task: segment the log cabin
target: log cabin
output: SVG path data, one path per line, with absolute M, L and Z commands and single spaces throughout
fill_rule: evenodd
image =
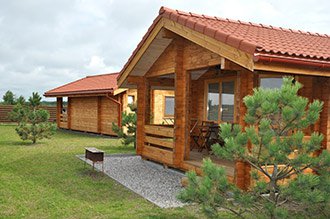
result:
M 113 73 L 109 74 L 105 74 L 90 76 L 83 78 L 50 90 L 44 93 L 44 97 L 56 97 L 57 101 L 57 124 L 58 128 L 108 135 L 117 135 L 112 130 L 112 123 L 120 125 L 122 112 L 129 109 L 127 108 L 128 103 L 133 103 L 136 99 L 136 90 L 132 89 L 118 89 L 116 79 L 119 73 Z M 63 101 L 65 97 L 66 101 Z
M 208 121 L 236 123 L 245 126 L 244 117 L 246 108 L 242 100 L 245 96 L 253 93 L 253 89 L 259 86 L 272 88 L 281 86 L 283 76 L 290 75 L 305 86 L 300 90 L 300 94 L 310 99 L 318 99 L 324 102 L 323 110 L 319 121 L 305 133 L 306 137 L 313 131 L 318 131 L 324 134 L 323 150 L 330 150 L 330 35 L 298 31 L 265 25 L 219 18 L 180 11 L 162 7 L 158 15 L 130 57 L 118 76 L 118 86 L 122 88 L 137 88 L 137 146 L 136 153 L 147 159 L 161 163 L 165 165 L 183 170 L 194 170 L 199 174 L 203 158 L 210 155 L 194 150 L 191 132 L 194 124 Z M 171 90 L 175 92 L 172 101 L 174 105 L 174 117 L 173 124 L 163 124 L 155 123 L 156 116 L 153 112 L 154 89 L 161 90 Z M 233 162 L 216 158 L 211 156 L 212 160 L 225 168 L 228 176 L 239 188 L 246 189 L 250 183 L 250 168 L 247 164 L 237 161 Z
M 115 136 L 116 134 L 112 129 L 112 122 L 121 126 L 121 119 L 123 111 L 132 112 L 128 106 L 128 105 L 136 102 L 137 93 L 136 89 L 121 89 L 117 87 L 117 79 L 118 73 L 113 73 L 109 74 L 105 74 L 89 76 L 53 89 L 45 92 L 44 97 L 57 97 L 57 117 L 56 119 L 58 128 L 68 129 L 78 131 L 109 135 Z M 174 105 L 172 100 L 174 95 L 174 91 L 158 90 L 154 90 L 155 101 L 153 111 L 156 116 L 154 118 L 155 123 L 160 124 L 173 124 L 174 109 Z M 65 97 L 67 101 L 63 101 Z M 171 113 L 164 114 L 169 111 Z

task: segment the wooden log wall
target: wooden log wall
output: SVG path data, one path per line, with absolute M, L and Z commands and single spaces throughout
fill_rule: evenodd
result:
M 11 112 L 14 107 L 15 106 L 9 105 L 0 105 L 0 123 L 11 123 L 12 121 L 8 118 L 8 114 Z M 56 122 L 57 120 L 57 107 L 55 106 L 43 106 L 40 108 L 47 110 L 50 114 L 49 122 Z
M 112 123 L 118 124 L 118 108 L 119 106 L 104 96 L 92 97 L 71 97 L 69 98 L 67 114 L 67 123 L 61 124 L 60 128 L 66 128 L 79 131 L 89 132 L 103 134 L 112 135 L 116 135 L 112 130 Z

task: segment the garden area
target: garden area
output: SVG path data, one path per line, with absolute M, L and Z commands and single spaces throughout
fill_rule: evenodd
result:
M 28 141 L 23 142 L 15 131 L 15 125 L 0 125 L 0 174 L 0 218 L 120 218 L 198 218 L 202 217 L 191 207 L 168 209 L 161 209 L 101 173 L 93 171 L 91 166 L 86 165 L 75 156 L 84 153 L 84 147 L 96 147 L 104 151 L 108 154 L 119 153 L 134 153 L 134 146 L 121 146 L 121 140 L 87 134 L 58 130 L 52 139 L 43 139 L 34 144 Z

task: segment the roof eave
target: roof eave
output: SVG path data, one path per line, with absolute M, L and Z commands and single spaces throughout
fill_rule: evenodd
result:
M 83 95 L 88 95 L 92 94 L 99 95 L 105 95 L 109 93 L 113 94 L 114 89 L 102 89 L 104 90 L 99 90 L 81 91 L 63 92 L 45 92 L 44 95 L 46 97 L 62 97 L 66 96 Z

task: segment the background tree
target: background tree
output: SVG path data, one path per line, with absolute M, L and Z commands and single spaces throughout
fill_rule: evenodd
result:
M 3 99 L 3 104 L 8 105 L 14 105 L 15 103 L 15 96 L 12 91 L 9 90 L 4 94 Z
M 52 123 L 48 122 L 49 118 L 49 111 L 39 108 L 41 99 L 41 96 L 37 93 L 33 93 L 29 99 L 28 104 L 23 105 L 19 104 L 16 105 L 13 110 L 10 114 L 10 118 L 14 121 L 18 122 L 18 126 L 16 129 L 16 131 L 22 140 L 31 140 L 34 145 L 38 139 L 49 138 L 55 133 L 56 129 L 56 125 Z
M 136 147 L 136 121 L 137 123 L 136 111 L 137 109 L 136 104 L 130 104 L 128 105 L 132 112 L 131 113 L 123 112 L 122 116 L 121 127 L 114 123 L 112 123 L 112 127 L 113 131 L 117 134 L 119 138 L 121 138 L 124 145 L 128 145 L 132 143 L 134 144 L 134 147 Z
M 26 101 L 24 97 L 25 96 L 20 95 L 16 100 L 16 104 L 25 105 Z
M 180 198 L 186 201 L 196 202 L 202 205 L 205 212 L 210 216 L 216 216 L 220 208 L 226 209 L 242 218 L 248 213 L 261 213 L 270 218 L 285 218 L 294 213 L 300 213 L 306 216 L 316 215 L 329 217 L 329 192 L 330 182 L 329 178 L 330 154 L 324 149 L 319 156 L 315 156 L 321 148 L 323 137 L 320 133 L 312 133 L 310 139 L 304 139 L 304 130 L 318 120 L 323 104 L 317 100 L 309 103 L 308 99 L 297 95 L 298 91 L 302 86 L 299 82 L 293 83 L 293 78 L 283 78 L 283 86 L 279 89 L 255 89 L 253 95 L 244 97 L 244 102 L 247 108 L 245 120 L 248 125 L 244 130 L 238 125 L 222 124 L 220 136 L 225 140 L 225 146 L 216 145 L 212 146 L 213 152 L 221 158 L 245 162 L 252 166 L 251 176 L 254 181 L 248 191 L 242 191 L 228 182 L 224 170 L 209 161 L 204 161 L 203 170 L 203 177 L 199 179 L 193 172 L 188 175 L 189 181 L 189 187 L 181 193 Z

